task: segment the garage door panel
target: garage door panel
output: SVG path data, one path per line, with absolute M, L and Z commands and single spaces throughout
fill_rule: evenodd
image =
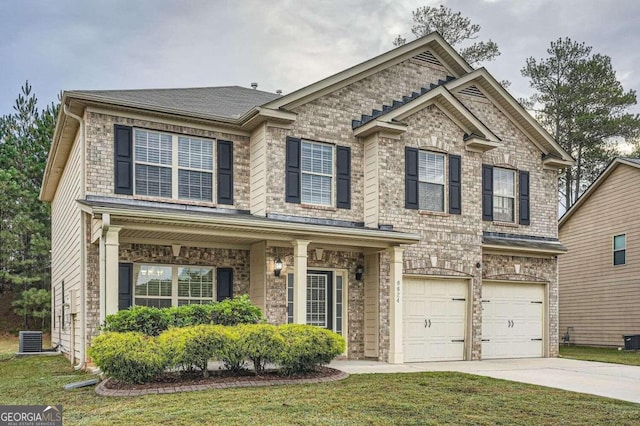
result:
M 509 283 L 485 283 L 483 287 L 482 320 L 482 359 L 499 358 L 537 357 L 543 356 L 543 341 L 544 307 L 542 303 L 544 296 L 544 286 L 535 284 Z
M 436 361 L 443 360 L 462 360 L 464 356 L 464 345 L 466 314 L 466 298 L 468 285 L 465 281 L 449 280 L 422 280 L 406 279 L 404 283 L 404 311 L 403 334 L 405 357 L 406 362 Z

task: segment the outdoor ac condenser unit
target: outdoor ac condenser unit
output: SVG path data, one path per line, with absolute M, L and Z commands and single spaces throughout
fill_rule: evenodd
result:
M 31 353 L 42 352 L 42 331 L 19 331 L 19 353 Z

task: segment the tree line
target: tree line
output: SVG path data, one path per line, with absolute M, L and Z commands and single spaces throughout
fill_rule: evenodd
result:
M 619 154 L 619 140 L 637 141 L 640 128 L 640 117 L 628 110 L 637 103 L 635 91 L 623 89 L 608 56 L 594 52 L 591 47 L 568 38 L 561 38 L 550 43 L 546 58 L 528 58 L 521 71 L 522 76 L 527 77 L 534 92 L 529 98 L 520 100 L 566 151 L 574 157 L 577 163 L 560 174 L 558 200 L 563 210 L 570 207 L 611 160 Z M 31 87 L 27 81 L 16 99 L 13 112 L 0 117 L 0 294 L 9 291 L 20 295 L 14 303 L 15 309 L 25 320 L 25 328 L 29 318 L 47 323 L 50 308 L 51 244 L 50 205 L 39 201 L 38 196 L 59 107 L 53 103 L 40 108 Z M 437 30 L 472 67 L 494 59 L 501 54 L 497 44 L 493 40 L 477 41 L 481 27 L 462 15 L 444 6 L 424 6 L 413 11 L 411 32 L 418 38 Z M 392 43 L 397 46 L 404 44 L 406 39 L 399 35 Z

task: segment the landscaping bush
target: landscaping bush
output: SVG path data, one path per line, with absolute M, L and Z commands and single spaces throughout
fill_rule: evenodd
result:
M 244 369 L 245 363 L 245 355 L 240 346 L 239 334 L 237 328 L 238 327 L 222 326 L 224 329 L 226 334 L 226 338 L 222 347 L 216 351 L 214 358 L 223 363 L 225 369 L 229 370 L 236 373 Z
M 171 326 L 184 327 L 205 324 L 233 325 L 242 324 L 256 324 L 264 321 L 261 310 L 252 304 L 247 294 L 235 298 L 209 304 L 196 304 L 167 308 L 160 308 L 141 306 L 134 306 L 107 316 L 102 327 L 102 331 L 121 332 L 139 332 L 151 336 L 157 336 Z
M 166 355 L 156 338 L 143 335 L 142 333 L 132 332 L 119 333 L 115 332 L 107 332 L 96 337 L 93 341 L 88 353 L 96 365 L 101 369 L 103 373 L 118 380 L 129 383 L 145 383 L 153 380 L 159 375 L 164 372 L 168 362 Z
M 284 340 L 279 332 L 278 327 L 267 324 L 253 324 L 247 325 L 237 326 L 239 337 L 239 347 L 242 353 L 253 363 L 255 374 L 260 375 L 264 370 L 265 363 L 275 361 L 280 357 L 284 347 Z
M 212 312 L 215 304 L 209 303 L 207 304 L 193 304 L 176 307 L 166 308 L 170 324 L 175 327 L 185 327 L 204 324 L 212 324 L 213 322 Z
M 150 336 L 156 336 L 168 328 L 170 323 L 170 318 L 166 309 L 142 306 L 134 306 L 111 315 L 108 315 L 102 328 L 103 331 L 118 332 L 138 332 Z
M 284 373 L 289 374 L 304 373 L 314 371 L 321 365 L 330 363 L 335 357 L 343 353 L 346 347 L 345 339 L 340 335 L 332 331 L 322 328 L 314 326 L 298 324 L 287 324 L 279 327 L 280 334 L 283 338 L 285 343 L 282 351 L 278 360 Z
M 222 349 L 227 347 L 229 338 L 227 329 L 223 326 L 211 325 L 196 325 L 196 326 L 177 328 L 172 328 L 162 333 L 158 339 L 167 354 L 169 365 L 173 367 L 181 367 L 187 369 L 191 369 L 194 367 L 203 372 L 204 377 L 208 377 L 208 370 L 207 366 L 210 359 L 218 359 L 217 355 Z
M 230 299 L 226 299 L 213 305 L 212 312 L 212 320 L 216 324 L 231 326 L 241 324 L 256 324 L 264 321 L 261 310 L 257 306 L 253 305 L 247 295 L 243 295 Z

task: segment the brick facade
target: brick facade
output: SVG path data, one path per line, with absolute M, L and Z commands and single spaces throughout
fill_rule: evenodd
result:
M 466 150 L 463 140 L 464 132 L 436 106 L 428 106 L 406 118 L 407 131 L 398 138 L 379 136 L 378 151 L 380 182 L 378 195 L 379 223 L 393 226 L 393 230 L 421 235 L 421 241 L 404 252 L 404 275 L 460 277 L 471 280 L 471 359 L 482 359 L 482 280 L 497 278 L 514 281 L 537 281 L 547 283 L 549 291 L 549 354 L 557 357 L 558 331 L 556 258 L 536 258 L 483 254 L 482 241 L 483 231 L 557 238 L 556 171 L 543 169 L 540 150 L 497 108 L 487 99 L 457 94 L 457 98 L 502 140 L 500 147 L 483 154 Z M 354 136 L 351 121 L 445 77 L 447 73 L 444 68 L 407 60 L 293 109 L 298 116 L 289 129 L 267 125 L 265 139 L 267 145 L 266 212 L 296 216 L 364 222 L 364 142 Z M 119 124 L 212 139 L 232 140 L 234 144 L 234 209 L 250 210 L 250 162 L 249 137 L 164 123 L 159 119 L 136 119 L 89 111 L 86 115 L 87 195 L 191 204 L 212 207 L 216 204 L 148 197 L 117 195 L 113 194 L 113 124 Z M 351 209 L 285 203 L 285 142 L 287 135 L 351 148 Z M 445 213 L 405 209 L 405 146 L 462 157 L 462 214 L 447 214 L 448 196 L 445 189 Z M 242 249 L 182 247 L 179 256 L 174 256 L 169 242 L 156 245 L 127 243 L 120 243 L 119 260 L 123 262 L 234 267 L 234 294 L 249 293 L 250 251 Z M 530 172 L 531 224 L 527 226 L 482 221 L 482 167 L 483 163 Z M 364 286 L 354 276 L 356 266 L 364 264 L 364 249 L 356 247 L 333 248 L 325 250 L 322 260 L 316 260 L 312 249 L 308 253 L 308 269 L 347 270 L 348 306 L 348 356 L 352 359 L 364 359 Z M 267 244 L 265 255 L 267 271 L 265 275 L 265 316 L 270 323 L 283 325 L 287 320 L 287 270 L 293 270 L 293 250 L 288 247 L 275 247 Z M 390 255 L 382 249 L 379 255 L 379 310 L 378 327 L 379 359 L 388 361 L 390 349 Z M 88 337 L 98 333 L 99 283 L 98 247 L 87 242 Z M 269 271 L 276 256 L 285 260 L 285 269 L 279 278 Z M 513 263 L 522 264 L 521 274 L 514 275 Z

